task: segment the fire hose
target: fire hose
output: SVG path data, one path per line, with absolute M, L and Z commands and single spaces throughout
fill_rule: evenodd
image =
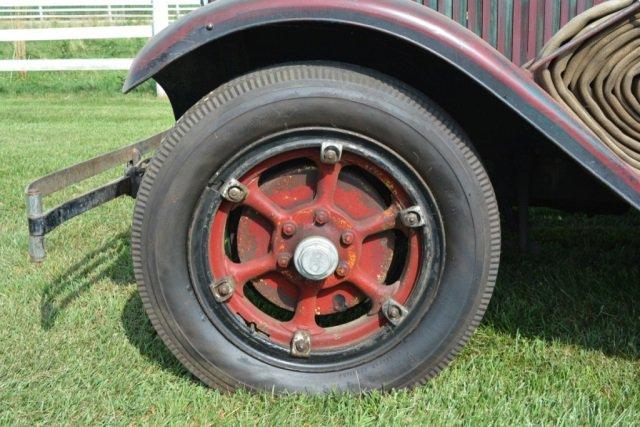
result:
M 528 67 L 535 79 L 551 96 L 592 130 L 606 146 L 632 167 L 640 174 L 640 2 L 632 0 L 611 0 L 592 8 L 574 18 L 549 41 L 536 61 Z

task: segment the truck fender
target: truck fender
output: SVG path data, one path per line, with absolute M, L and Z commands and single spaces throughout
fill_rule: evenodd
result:
M 563 108 L 534 82 L 529 74 L 514 64 L 483 40 L 467 29 L 442 15 L 414 2 L 402 0 L 220 0 L 209 4 L 187 15 L 152 38 L 136 57 L 123 87 L 123 92 L 128 92 L 159 73 L 167 67 L 196 49 L 226 36 L 261 26 L 305 22 L 334 23 L 381 32 L 418 47 L 427 55 L 436 56 L 456 68 L 506 105 L 558 147 L 634 207 L 640 210 L 640 175 L 603 145 L 589 129 Z

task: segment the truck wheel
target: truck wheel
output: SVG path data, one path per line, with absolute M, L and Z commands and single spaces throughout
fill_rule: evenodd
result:
M 133 262 L 143 304 L 157 332 L 176 357 L 203 382 L 216 388 L 316 393 L 398 388 L 421 384 L 441 371 L 461 349 L 478 325 L 489 302 L 498 268 L 500 244 L 499 214 L 490 180 L 461 129 L 425 96 L 395 80 L 371 71 L 344 65 L 312 63 L 274 67 L 243 76 L 211 92 L 181 118 L 167 136 L 144 177 L 136 202 L 132 234 Z

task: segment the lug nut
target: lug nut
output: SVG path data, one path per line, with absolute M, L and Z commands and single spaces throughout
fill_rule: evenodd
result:
M 349 268 L 348 264 L 344 261 L 341 261 L 335 271 L 336 275 L 339 277 L 343 277 L 347 276 L 349 272 Z
M 321 147 L 321 159 L 322 163 L 329 164 L 334 164 L 338 163 L 341 159 L 343 148 L 341 144 L 334 143 L 330 142 L 324 142 Z
M 419 216 L 415 213 L 408 213 L 406 217 L 406 222 L 410 225 L 414 225 L 418 224 L 420 220 Z
M 341 239 L 341 240 L 343 244 L 348 246 L 354 243 L 355 237 L 354 233 L 350 231 L 346 231 L 342 234 Z
M 300 340 L 295 343 L 295 347 L 298 352 L 302 353 L 306 353 L 309 349 L 309 347 L 307 342 L 303 340 Z
M 224 302 L 231 298 L 234 292 L 235 283 L 231 277 L 225 277 L 211 284 L 210 287 L 215 300 L 219 302 Z
M 243 199 L 244 193 L 242 189 L 238 187 L 232 187 L 228 190 L 227 194 L 229 198 L 233 201 L 240 201 Z
M 402 312 L 399 307 L 395 306 L 391 306 L 388 310 L 388 315 L 390 319 L 395 320 L 400 318 L 402 314 Z
M 311 337 L 309 332 L 300 330 L 295 332 L 291 344 L 291 352 L 292 356 L 296 357 L 307 358 L 310 356 L 311 348 Z
M 225 297 L 229 295 L 231 291 L 231 289 L 228 283 L 224 283 L 220 285 L 219 285 L 217 289 L 218 294 L 222 297 Z
M 241 203 L 248 195 L 248 188 L 244 185 L 235 179 L 231 179 L 222 186 L 221 193 L 222 197 L 227 200 L 233 203 Z
M 297 227 L 295 223 L 291 222 L 285 222 L 282 227 L 282 231 L 283 235 L 287 237 L 291 237 L 296 233 L 297 229 Z
M 400 218 L 402 223 L 405 227 L 412 228 L 417 228 L 421 227 L 425 225 L 425 217 L 422 210 L 420 206 L 414 206 L 405 210 L 400 213 Z
M 335 163 L 337 162 L 338 154 L 335 149 L 329 149 L 325 151 L 324 156 L 327 163 Z
M 277 256 L 277 263 L 280 268 L 286 268 L 289 266 L 292 257 L 290 253 L 282 253 Z
M 329 216 L 327 212 L 323 210 L 317 210 L 314 215 L 314 219 L 317 225 L 322 225 L 326 224 L 329 220 Z

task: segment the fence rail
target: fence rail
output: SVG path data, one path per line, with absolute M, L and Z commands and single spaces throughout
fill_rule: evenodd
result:
M 104 22 L 110 24 L 103 26 L 75 26 L 39 28 L 10 28 L 0 29 L 0 42 L 13 42 L 69 40 L 140 38 L 148 38 L 161 30 L 174 20 L 200 6 L 199 0 L 0 0 L 0 22 L 4 28 L 9 24 L 25 26 L 35 22 L 41 27 L 43 23 L 59 25 L 60 21 L 68 24 L 73 21 L 86 22 Z M 0 72 L 110 70 L 128 70 L 133 60 L 129 58 L 59 59 L 14 59 L 0 59 Z M 147 25 L 112 25 L 122 23 L 143 22 Z M 164 94 L 158 85 L 158 95 Z

